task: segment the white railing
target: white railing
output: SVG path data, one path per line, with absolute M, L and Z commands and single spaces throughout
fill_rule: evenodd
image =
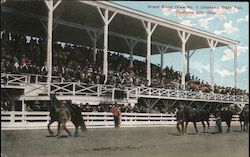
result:
M 28 84 L 35 84 L 46 83 L 47 81 L 47 75 L 28 74 L 11 74 L 1 73 L 1 84 L 10 85 L 26 86 Z M 62 83 L 62 79 L 56 76 L 52 76 L 52 80 L 57 79 L 55 80 L 60 80 Z
M 35 112 L 7 111 L 5 112 L 1 111 L 1 130 L 24 129 L 46 129 L 48 123 L 50 119 L 49 112 Z M 174 114 L 147 113 L 121 113 L 121 127 L 161 127 L 172 126 L 176 125 L 176 119 Z M 114 123 L 112 113 L 106 112 L 82 112 L 82 115 L 85 121 L 87 128 L 107 128 L 114 127 Z M 240 125 L 239 120 L 239 116 L 234 114 L 232 121 L 232 125 Z M 211 126 L 215 126 L 215 118 L 211 115 L 210 122 Z M 73 127 L 73 124 L 70 122 L 66 124 L 70 127 Z M 54 128 L 56 128 L 57 122 L 51 125 Z M 202 125 L 199 122 L 198 125 Z
M 165 89 L 161 88 L 141 87 L 127 87 L 126 90 L 127 95 L 127 99 L 132 98 L 140 98 L 138 97 L 148 98 L 175 99 L 182 100 L 201 101 L 205 101 L 224 102 L 243 102 L 248 103 L 249 100 L 247 95 L 234 95 L 220 94 L 204 93 L 187 91 L 181 90 Z
M 2 84 L 7 85 L 11 85 L 22 86 L 26 86 L 28 82 L 28 76 L 26 75 L 13 74 L 9 74 L 1 73 L 1 86 Z
M 162 88 L 140 87 L 127 87 L 124 89 L 115 88 L 114 86 L 110 85 L 91 84 L 91 85 L 85 83 L 73 82 L 62 82 L 54 82 L 50 84 L 51 92 L 57 92 L 63 95 L 70 95 L 77 96 L 75 95 L 101 96 L 106 96 L 112 98 L 114 101 L 115 91 L 118 90 L 123 90 L 127 93 L 126 98 L 128 100 L 131 98 L 150 98 L 173 99 L 182 100 L 199 101 L 221 102 L 228 103 L 249 103 L 249 99 L 247 95 L 235 95 L 219 94 L 205 93 L 186 91 L 182 90 L 166 89 Z M 1 83 L 5 81 L 5 85 L 12 85 L 25 86 L 35 84 L 48 86 L 46 83 L 46 76 L 38 75 L 29 75 L 7 74 L 1 74 Z M 60 77 L 52 77 L 58 80 Z M 47 93 L 42 93 L 45 94 Z

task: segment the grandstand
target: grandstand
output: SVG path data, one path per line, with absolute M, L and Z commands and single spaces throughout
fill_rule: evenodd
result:
M 117 5 L 111 2 L 103 1 L 11 1 L 3 1 L 2 8 L 1 49 L 2 58 L 1 63 L 1 108 L 2 128 L 6 129 L 29 128 L 42 128 L 46 127 L 49 117 L 48 113 L 50 92 L 56 93 L 59 100 L 70 100 L 81 107 L 88 127 L 113 127 L 112 116 L 109 112 L 109 105 L 116 103 L 121 105 L 123 126 L 154 126 L 175 124 L 174 114 L 169 113 L 169 109 L 176 104 L 180 103 L 203 107 L 207 105 L 225 105 L 236 104 L 240 107 L 249 103 L 248 92 L 237 88 L 237 47 L 239 42 L 185 26 L 141 12 Z M 234 53 L 234 88 L 214 85 L 214 49 L 222 46 L 228 46 Z M 210 78 L 211 82 L 207 83 L 188 73 L 188 65 L 191 52 L 203 48 L 210 48 Z M 169 67 L 163 68 L 163 53 L 182 52 L 182 71 L 178 72 Z M 161 66 L 151 64 L 150 56 L 154 54 L 161 54 Z M 136 60 L 134 56 L 146 57 L 146 62 Z M 123 53 L 130 54 L 130 59 L 124 57 Z

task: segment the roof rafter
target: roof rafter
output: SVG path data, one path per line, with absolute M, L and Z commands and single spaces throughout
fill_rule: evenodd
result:
M 151 15 L 138 11 L 128 8 L 115 4 L 111 2 L 103 1 L 79 1 L 82 3 L 88 4 L 94 6 L 96 6 L 104 8 L 115 11 L 120 14 L 125 15 L 138 19 L 143 20 L 150 21 L 161 26 L 164 26 L 171 29 L 184 31 L 187 33 L 198 36 L 204 38 L 209 38 L 225 44 L 228 45 L 238 45 L 239 43 L 239 41 L 237 41 L 222 37 L 206 32 L 196 29 L 183 25 L 172 22 L 165 19 L 164 19 Z
M 20 15 L 37 19 L 44 21 L 47 21 L 47 17 L 45 16 L 40 15 L 32 13 L 29 13 L 4 6 L 2 6 L 2 11 L 5 12 Z M 100 31 L 100 29 L 84 25 L 71 22 L 59 19 L 53 19 L 54 23 L 63 25 L 71 27 L 85 30 L 89 31 L 96 32 Z M 110 31 L 109 30 L 109 35 L 121 38 L 127 39 L 138 40 L 138 42 L 147 43 L 147 41 L 143 39 L 138 39 L 138 37 L 136 37 L 125 35 L 123 34 Z M 170 48 L 177 51 L 180 51 L 181 49 L 182 48 L 178 47 L 168 44 L 160 43 L 161 42 L 156 42 L 152 41 L 152 45 L 159 46 L 169 47 Z M 102 33 L 103 33 L 103 31 L 99 32 Z

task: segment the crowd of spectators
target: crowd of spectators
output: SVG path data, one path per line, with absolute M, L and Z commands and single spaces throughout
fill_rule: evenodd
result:
M 136 104 L 132 106 L 131 104 L 126 105 L 122 104 L 119 104 L 117 105 L 119 110 L 123 113 L 170 113 L 167 108 L 163 105 L 158 104 L 153 107 L 152 108 L 147 106 L 143 103 L 136 103 Z M 81 110 L 83 112 L 110 112 L 112 107 L 112 104 L 106 104 L 94 105 L 90 105 L 87 103 L 85 104 L 80 104 Z
M 53 60 L 52 75 L 57 77 L 53 78 L 52 81 L 57 82 L 57 81 L 72 82 L 80 82 L 90 84 L 104 84 L 105 76 L 102 72 L 103 56 L 103 51 L 99 49 L 97 51 L 96 62 L 93 61 L 93 49 L 82 45 L 66 44 L 64 45 L 56 41 L 53 45 Z M 1 73 L 14 73 L 18 74 L 22 73 L 29 74 L 38 74 L 45 77 L 47 73 L 46 60 L 46 41 L 41 38 L 30 37 L 30 42 L 27 36 L 16 32 L 5 32 L 4 30 L 0 33 L 2 34 L 1 39 L 2 46 L 1 47 L 2 58 L 1 63 Z M 124 57 L 122 53 L 109 52 L 108 57 L 109 69 L 106 84 L 113 85 L 120 87 L 143 86 L 147 86 L 148 83 L 146 77 L 146 65 L 145 61 L 133 60 L 133 67 L 129 66 L 130 62 L 128 58 Z M 182 89 L 180 84 L 181 78 L 181 73 L 168 67 L 162 70 L 158 65 L 151 64 L 152 74 L 152 81 L 150 87 L 173 89 Z M 186 90 L 200 92 L 229 94 L 231 95 L 236 94 L 238 95 L 247 94 L 245 90 L 237 89 L 231 87 L 227 87 L 215 85 L 213 91 L 209 84 L 202 81 L 196 77 L 186 74 Z

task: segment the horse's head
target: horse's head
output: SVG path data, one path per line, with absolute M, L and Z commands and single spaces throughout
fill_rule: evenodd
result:
M 228 108 L 228 110 L 233 112 L 235 114 L 240 114 L 243 109 L 242 107 L 236 104 L 231 104 Z

